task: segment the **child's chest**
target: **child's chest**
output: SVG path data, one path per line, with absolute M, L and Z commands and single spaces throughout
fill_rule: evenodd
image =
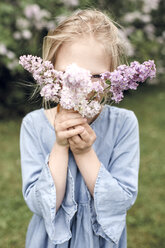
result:
M 76 163 L 73 155 L 70 150 L 69 155 L 69 161 L 68 165 L 73 178 L 75 187 L 74 188 L 74 193 L 75 199 L 78 204 L 86 204 L 89 202 L 89 198 L 88 193 L 89 195 L 89 189 L 88 189 L 84 179 Z M 104 141 L 103 139 L 99 146 L 98 147 L 97 143 L 93 144 L 93 149 L 94 149 L 99 160 L 104 165 L 107 170 L 109 170 L 109 166 L 112 152 L 113 148 L 112 149 L 112 144 L 107 143 L 107 141 L 105 144 L 106 138 Z M 87 165 L 90 167 L 90 164 Z

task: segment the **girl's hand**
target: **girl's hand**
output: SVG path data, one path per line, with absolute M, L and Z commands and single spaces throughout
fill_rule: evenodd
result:
M 69 138 L 70 138 L 76 135 L 80 135 L 84 130 L 83 124 L 86 123 L 87 120 L 80 115 L 79 113 L 75 112 L 76 111 L 62 109 L 59 113 L 56 114 L 55 119 L 54 126 L 56 134 L 56 143 L 61 146 L 65 147 L 69 147 L 68 137 Z M 71 129 L 70 129 L 71 127 L 75 127 Z
M 71 151 L 74 153 L 72 154 L 83 154 L 88 152 L 92 149 L 92 145 L 96 139 L 96 135 L 95 133 L 88 123 L 86 123 L 82 125 L 84 127 L 84 131 L 83 131 L 78 135 L 76 135 L 68 139 Z

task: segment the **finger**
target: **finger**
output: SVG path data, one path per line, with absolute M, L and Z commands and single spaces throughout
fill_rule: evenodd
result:
M 72 139 L 73 138 L 68 138 L 68 141 L 69 145 L 74 146 L 75 146 L 75 144 Z
M 90 140 L 90 136 L 86 129 L 84 129 L 84 130 L 80 135 L 81 139 L 86 143 L 89 143 L 91 139 Z
M 76 129 L 74 128 L 76 127 L 71 127 L 66 130 L 69 130 Z
M 71 137 L 69 138 L 67 138 L 69 145 L 72 145 L 73 147 L 74 143 L 71 139 L 73 138 Z M 71 127 L 66 130 L 71 130 L 75 129 L 75 127 Z
M 82 141 L 81 136 L 80 138 L 80 134 L 74 136 L 68 139 L 73 142 L 72 143 L 72 144 L 76 144 Z M 67 130 L 75 129 L 75 127 L 71 127 Z M 78 125 L 77 128 L 79 127 Z M 80 125 L 80 127 L 81 127 L 81 126 Z
M 80 133 L 84 131 L 84 127 L 80 126 L 78 127 L 76 129 L 76 127 L 73 129 L 68 130 L 59 132 L 58 135 L 59 135 L 61 139 L 67 139 L 76 135 L 80 134 L 82 134 Z
M 82 142 L 82 140 L 80 136 L 78 135 L 76 135 L 70 138 L 70 141 L 71 139 L 74 143 L 75 144 L 80 144 L 78 143 Z
M 90 135 L 92 135 L 94 132 L 90 125 L 86 122 L 87 123 L 85 123 L 81 126 L 85 127 L 85 128 Z
M 73 127 L 86 123 L 86 119 L 80 118 L 76 118 L 78 119 L 70 119 L 61 123 L 56 124 L 56 131 L 63 131 L 72 127 Z

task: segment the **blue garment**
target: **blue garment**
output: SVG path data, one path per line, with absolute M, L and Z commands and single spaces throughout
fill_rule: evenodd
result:
M 96 181 L 94 189 L 94 198 L 90 193 L 70 151 L 69 149 L 69 161 L 67 170 L 66 189 L 64 199 L 56 214 L 56 189 L 48 164 L 49 155 L 55 141 L 55 132 L 53 127 L 48 120 L 44 112 L 43 108 L 30 112 L 23 118 L 20 131 L 20 145 L 22 176 L 23 185 L 22 188 L 24 198 L 29 208 L 34 214 L 29 224 L 26 237 L 26 248 L 127 248 L 126 213 L 134 203 L 137 197 L 138 189 L 139 158 L 140 153 L 139 140 L 139 128 L 137 119 L 133 111 L 113 106 L 105 105 L 100 114 L 90 125 L 95 132 L 97 137 L 93 147 L 98 157 L 101 164 Z

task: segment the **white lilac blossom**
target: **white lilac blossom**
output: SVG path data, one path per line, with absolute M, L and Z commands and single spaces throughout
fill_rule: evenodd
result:
M 136 20 L 140 20 L 144 22 L 145 23 L 149 23 L 151 20 L 151 16 L 147 14 L 142 13 L 138 11 L 133 11 L 135 12 L 128 12 L 128 13 L 124 15 L 123 20 L 128 23 L 132 23 Z
M 6 54 L 7 57 L 11 60 L 15 58 L 15 53 L 11 51 L 8 51 Z
M 88 116 L 88 117 L 92 114 L 93 116 L 97 114 L 98 112 L 98 107 L 93 108 L 92 101 L 90 105 L 89 103 L 90 102 L 86 99 L 89 93 L 91 93 L 93 89 L 93 84 L 91 80 L 91 76 L 90 71 L 87 70 L 79 67 L 74 63 L 66 67 L 66 70 L 62 78 L 62 86 L 60 104 L 63 108 L 68 109 L 74 109 L 74 110 L 79 112 L 83 116 Z
M 148 36 L 149 39 L 152 40 L 154 39 L 155 35 L 155 31 L 156 29 L 154 25 L 152 24 L 147 24 L 146 26 L 145 24 L 144 30 Z
M 0 44 L 0 56 L 5 56 L 7 59 L 7 67 L 10 71 L 11 70 L 15 69 L 18 65 L 18 59 L 17 61 L 16 56 L 14 52 L 8 49 L 7 48 L 5 44 L 1 43 Z
M 153 10 L 154 10 L 158 9 L 160 2 L 160 0 L 152 0 L 152 2 L 149 0 L 143 0 L 143 5 L 142 9 L 144 13 L 149 13 Z
M 51 15 L 52 14 L 48 11 L 44 9 L 41 9 L 39 5 L 35 4 L 31 4 L 33 5 L 27 5 L 24 10 L 24 14 L 27 19 L 26 21 L 29 23 L 29 27 L 34 25 L 37 30 L 42 30 L 44 28 L 51 29 L 55 28 L 53 21 L 48 21 L 49 18 L 50 20 Z M 19 27 L 21 30 L 21 25 L 19 25 Z M 24 24 L 25 26 L 25 21 Z M 19 24 L 19 20 L 18 23 Z
M 21 34 L 24 39 L 29 40 L 32 36 L 32 34 L 29 30 L 25 29 L 23 31 L 22 29 L 22 34 Z
M 77 7 L 79 4 L 79 0 L 60 0 L 67 6 Z
M 20 18 L 20 17 L 16 20 L 16 24 L 17 28 L 22 30 L 23 29 L 28 29 L 30 26 L 30 24 L 28 20 L 24 18 Z
M 87 70 L 79 67 L 74 63 L 66 67 L 66 70 L 63 76 L 63 85 L 64 83 L 67 87 L 75 89 L 80 88 L 78 89 L 84 88 L 86 89 L 82 89 L 88 92 L 86 93 L 89 93 L 91 91 L 92 87 L 91 76 L 90 71 Z
M 17 59 L 13 59 L 12 61 L 7 64 L 7 68 L 10 70 L 11 70 L 15 69 L 18 65 L 18 60 Z
M 44 18 L 50 18 L 51 14 L 50 16 L 50 12 L 46 11 L 48 10 L 41 9 L 39 5 L 35 4 L 31 4 L 33 5 L 27 5 L 25 8 L 24 13 L 26 17 L 26 18 L 31 19 L 35 19 L 33 20 L 39 21 Z
M 0 43 L 0 55 L 6 55 L 8 51 L 6 45 L 2 43 Z
M 97 114 L 98 114 L 101 108 L 101 106 L 99 102 L 95 100 L 93 100 L 90 102 L 84 99 L 85 100 L 83 100 L 79 103 L 80 104 L 75 106 L 77 107 L 73 108 L 78 111 L 82 116 L 87 116 L 85 117 L 91 118 L 95 116 Z
M 128 38 L 126 33 L 121 29 L 119 29 L 119 36 L 122 41 L 123 41 L 127 55 L 129 56 L 133 56 L 134 54 L 134 48 L 132 44 L 130 42 Z
M 121 65 L 116 68 L 112 73 L 108 71 L 100 74 L 100 80 L 94 81 L 93 82 L 91 73 L 87 70 L 78 66 L 74 63 L 67 66 L 64 73 L 60 71 L 55 70 L 53 64 L 49 61 L 43 61 L 40 57 L 29 55 L 25 55 L 20 57 L 19 63 L 28 71 L 32 74 L 37 84 L 40 88 L 40 94 L 44 99 L 44 101 L 52 101 L 58 103 L 65 109 L 73 109 L 78 112 L 83 116 L 85 116 L 89 118 L 94 116 L 99 113 L 104 97 L 109 94 L 111 99 L 110 100 L 111 103 L 115 102 L 118 103 L 122 100 L 124 96 L 123 91 L 131 89 L 136 90 L 140 82 L 144 82 L 147 78 L 151 79 L 155 77 L 156 73 L 156 68 L 153 60 L 148 60 L 141 64 L 136 61 L 130 63 L 130 66 L 125 65 Z
M 23 37 L 22 36 L 20 32 L 18 31 L 14 32 L 13 35 L 14 39 L 19 40 Z

